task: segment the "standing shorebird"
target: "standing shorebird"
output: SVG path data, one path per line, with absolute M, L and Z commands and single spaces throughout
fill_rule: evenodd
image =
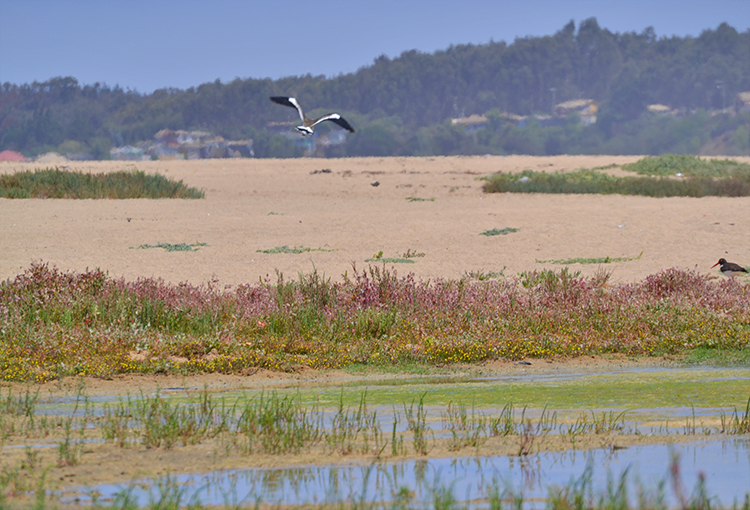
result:
M 301 125 L 294 128 L 304 136 L 311 136 L 314 132 L 313 127 L 319 123 L 326 121 L 331 121 L 345 129 L 353 133 L 355 131 L 347 121 L 337 113 L 330 113 L 316 119 L 310 119 L 306 117 L 303 110 L 298 101 L 293 97 L 273 96 L 269 99 L 276 103 L 296 109 L 302 121 Z
M 722 274 L 731 278 L 735 276 L 743 274 L 747 274 L 748 272 L 745 268 L 737 264 L 726 261 L 724 258 L 720 258 L 718 262 L 712 266 L 712 268 L 718 265 L 720 266 L 720 270 Z

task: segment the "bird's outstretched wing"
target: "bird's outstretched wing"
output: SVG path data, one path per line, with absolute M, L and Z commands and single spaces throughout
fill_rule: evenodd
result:
M 324 121 L 331 121 L 335 123 L 341 127 L 353 133 L 355 132 L 351 125 L 342 117 L 337 113 L 331 113 L 319 118 L 314 121 L 313 126 Z
M 271 96 L 270 100 L 276 103 L 286 106 L 291 107 L 296 109 L 303 123 L 305 119 L 303 109 L 294 97 L 276 96 Z

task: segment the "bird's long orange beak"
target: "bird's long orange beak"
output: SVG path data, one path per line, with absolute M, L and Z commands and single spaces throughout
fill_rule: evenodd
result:
M 712 268 L 717 266 L 718 264 L 719 266 L 719 262 L 718 262 L 712 266 L 710 267 Z

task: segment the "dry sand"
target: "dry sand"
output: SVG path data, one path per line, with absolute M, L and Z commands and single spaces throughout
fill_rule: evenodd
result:
M 497 172 L 515 172 L 523 170 L 566 171 L 637 161 L 639 157 L 611 156 L 567 156 L 545 157 L 512 156 L 498 157 L 378 158 L 259 160 L 254 159 L 138 162 L 70 162 L 67 168 L 95 172 L 134 168 L 162 174 L 206 191 L 205 200 L 20 200 L 0 199 L 0 279 L 12 278 L 39 260 L 66 270 L 104 269 L 117 278 L 159 277 L 171 282 L 204 283 L 215 278 L 222 285 L 253 283 L 268 275 L 274 282 L 276 269 L 291 279 L 315 269 L 334 279 L 367 266 L 366 260 L 382 250 L 384 257 L 400 257 L 409 250 L 426 254 L 411 264 L 394 264 L 400 274 L 414 273 L 418 278 L 457 278 L 466 272 L 501 271 L 508 277 L 522 271 L 563 266 L 537 260 L 576 258 L 635 257 L 644 252 L 640 260 L 603 265 L 615 282 L 631 282 L 670 266 L 707 272 L 720 256 L 743 265 L 750 263 L 750 198 L 658 198 L 584 195 L 484 194 L 480 177 Z M 195 252 L 168 252 L 162 249 L 138 249 L 142 244 L 208 243 Z M 326 249 L 298 254 L 265 254 L 257 251 L 286 245 Z M 0 163 L 0 173 L 48 167 L 39 163 Z M 479 234 L 489 229 L 515 227 L 519 232 L 489 237 Z M 591 275 L 600 266 L 573 264 L 570 268 Z M 410 202 L 409 197 L 428 199 Z

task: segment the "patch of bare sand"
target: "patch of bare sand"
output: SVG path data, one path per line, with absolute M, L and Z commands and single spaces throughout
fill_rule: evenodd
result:
M 0 257 L 0 279 L 12 278 L 35 261 L 43 261 L 69 271 L 97 267 L 124 278 L 157 277 L 168 281 L 200 284 L 216 279 L 221 286 L 256 282 L 266 277 L 275 282 L 277 269 L 289 279 L 316 269 L 337 280 L 355 264 L 361 270 L 375 253 L 382 251 L 384 257 L 400 257 L 408 251 L 426 254 L 411 264 L 393 264 L 400 274 L 413 273 L 421 279 L 456 278 L 467 272 L 502 271 L 509 277 L 523 271 L 564 266 L 542 261 L 573 258 L 634 257 L 643 252 L 639 260 L 602 265 L 615 282 L 631 282 L 670 266 L 708 271 L 719 257 L 747 265 L 750 256 L 750 198 L 662 198 L 586 195 L 484 194 L 480 177 L 499 172 L 516 172 L 522 170 L 565 171 L 638 161 L 636 156 L 566 156 L 544 157 L 512 156 L 504 157 L 368 158 L 333 159 L 152 161 L 140 162 L 69 162 L 69 168 L 92 173 L 134 168 L 166 175 L 207 191 L 203 200 L 0 200 L 0 236 L 4 241 Z M 208 243 L 194 252 L 167 252 L 162 249 L 138 249 L 140 245 L 163 243 Z M 258 252 L 282 246 L 301 246 L 332 251 L 312 251 L 299 254 L 271 254 Z M 37 163 L 1 163 L 0 172 L 45 167 Z M 513 234 L 486 237 L 481 232 L 509 227 L 520 229 Z M 593 275 L 600 266 L 573 264 L 569 268 Z

